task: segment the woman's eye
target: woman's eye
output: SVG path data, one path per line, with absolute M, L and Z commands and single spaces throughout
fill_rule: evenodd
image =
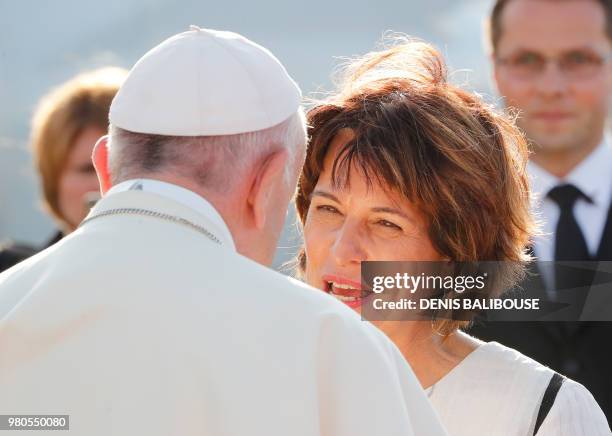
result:
M 389 221 L 382 219 L 384 220 L 380 220 L 376 223 L 386 228 L 392 229 L 401 231 L 402 229 L 401 227 Z
M 330 205 L 321 205 L 316 207 L 317 210 L 320 211 L 339 214 L 340 212 L 334 207 Z

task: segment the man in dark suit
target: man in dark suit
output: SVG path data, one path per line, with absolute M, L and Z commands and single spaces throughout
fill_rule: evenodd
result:
M 528 168 L 535 196 L 533 208 L 542 224 L 543 235 L 533 240 L 532 249 L 538 263 L 539 278 L 531 279 L 531 284 L 544 290 L 554 300 L 555 292 L 584 285 L 576 282 L 579 273 L 567 274 L 557 265 L 553 268 L 543 268 L 543 261 L 597 261 L 612 260 L 612 143 L 604 134 L 612 83 L 612 0 L 497 0 L 491 14 L 490 29 L 491 50 L 496 85 L 507 106 L 519 110 L 518 123 L 532 144 L 532 154 Z M 513 323 L 492 323 L 474 326 L 470 332 L 481 339 L 499 341 L 582 383 L 591 391 L 610 421 L 612 417 L 612 379 L 608 357 L 612 331 L 612 324 L 604 322 L 519 322 Z

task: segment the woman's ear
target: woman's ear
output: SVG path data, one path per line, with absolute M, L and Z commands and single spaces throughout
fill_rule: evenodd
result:
M 288 152 L 285 148 L 271 154 L 264 162 L 259 169 L 257 174 L 249 190 L 248 201 L 253 217 L 255 227 L 259 230 L 264 230 L 276 197 L 276 191 L 284 188 L 278 183 L 285 183 L 285 168 L 288 163 Z
M 101 194 L 104 195 L 112 186 L 108 164 L 108 134 L 98 139 L 93 149 L 92 160 L 98 177 Z

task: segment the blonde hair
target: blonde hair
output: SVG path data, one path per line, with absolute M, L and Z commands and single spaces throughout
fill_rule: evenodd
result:
M 111 102 L 127 74 L 126 70 L 114 67 L 107 67 L 80 74 L 51 91 L 41 99 L 35 111 L 32 122 L 31 142 L 34 164 L 40 176 L 43 198 L 43 205 L 60 224 L 65 224 L 65 219 L 59 207 L 58 198 L 58 185 L 68 157 L 73 148 L 75 140 L 85 128 L 94 127 L 106 132 L 108 128 L 108 114 Z

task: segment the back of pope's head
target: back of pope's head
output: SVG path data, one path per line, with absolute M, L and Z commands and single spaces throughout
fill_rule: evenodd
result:
M 238 251 L 263 263 L 270 261 L 281 230 L 288 203 L 294 191 L 304 154 L 306 136 L 300 89 L 276 57 L 267 49 L 236 33 L 206 29 L 191 25 L 190 30 L 171 37 L 149 51 L 136 63 L 113 101 L 110 111 L 109 141 L 100 141 L 93 156 L 103 192 L 119 182 L 135 178 L 153 178 L 183 186 L 207 198 L 222 215 L 234 237 Z

